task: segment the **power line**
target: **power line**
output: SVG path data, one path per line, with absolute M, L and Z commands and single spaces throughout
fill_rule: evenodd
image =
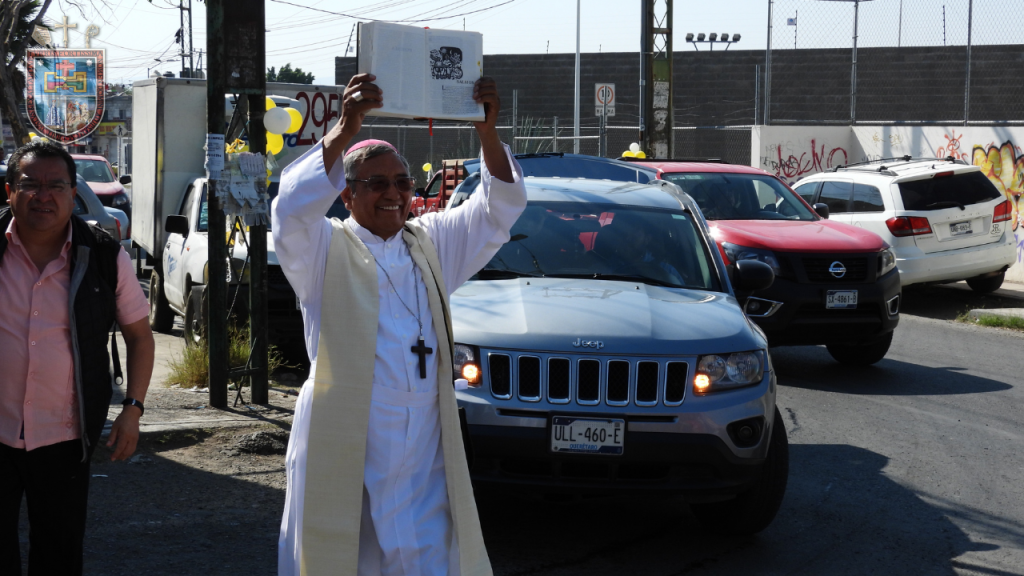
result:
M 366 20 L 397 23 L 410 23 L 427 22 L 436 20 L 439 18 L 414 19 L 392 20 L 385 20 L 362 17 L 353 14 L 330 11 L 312 7 L 297 4 L 283 0 L 270 0 L 273 2 L 333 15 Z M 491 10 L 507 4 L 515 2 L 517 0 L 507 0 L 498 4 L 472 11 L 445 17 L 447 19 L 466 16 Z

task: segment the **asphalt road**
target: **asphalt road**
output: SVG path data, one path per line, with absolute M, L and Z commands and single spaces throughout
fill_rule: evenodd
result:
M 1024 360 L 1024 334 L 949 321 L 967 308 L 1023 307 L 1024 301 L 975 295 L 955 288 L 939 287 L 907 291 L 900 325 L 888 357 L 874 366 L 856 370 L 834 363 L 823 347 L 776 348 L 772 353 L 780 384 L 778 401 L 789 431 L 791 467 L 787 495 L 775 522 L 759 536 L 743 539 L 707 535 L 682 503 L 662 499 L 622 497 L 560 503 L 496 493 L 481 494 L 479 510 L 496 575 L 713 574 L 718 575 L 969 574 L 1003 576 L 1024 574 Z

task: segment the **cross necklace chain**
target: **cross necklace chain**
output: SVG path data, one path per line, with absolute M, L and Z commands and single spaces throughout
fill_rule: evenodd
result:
M 397 288 L 391 279 L 385 268 L 375 259 L 378 268 L 383 272 L 396 296 L 405 308 L 416 318 L 419 328 L 419 336 L 417 344 L 411 347 L 411 351 L 418 354 L 420 378 L 425 380 L 426 376 L 426 355 L 433 352 L 432 348 L 426 347 L 425 344 L 422 319 L 419 310 L 420 303 L 416 278 L 415 269 L 413 273 L 414 287 L 414 292 L 416 296 L 416 311 L 414 312 L 404 301 L 401 297 Z

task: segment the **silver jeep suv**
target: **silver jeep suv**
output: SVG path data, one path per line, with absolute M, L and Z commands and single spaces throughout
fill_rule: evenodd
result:
M 469 387 L 458 392 L 472 476 L 476 482 L 523 486 L 573 494 L 655 490 L 685 496 L 700 520 L 718 531 L 749 534 L 762 530 L 773 520 L 784 494 L 788 476 L 788 443 L 783 421 L 776 406 L 776 381 L 763 332 L 745 316 L 732 289 L 764 290 L 774 280 L 770 267 L 758 261 L 741 261 L 731 281 L 697 205 L 670 182 L 642 184 L 576 179 L 527 178 L 528 206 L 511 231 L 511 239 L 482 270 L 452 296 L 456 378 L 466 379 Z

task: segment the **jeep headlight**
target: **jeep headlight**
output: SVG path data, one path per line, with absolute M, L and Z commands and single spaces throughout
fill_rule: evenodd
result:
M 453 377 L 456 379 L 462 378 L 468 381 L 470 387 L 477 388 L 481 386 L 482 378 L 480 363 L 479 364 L 480 355 L 477 347 L 461 344 L 455 344 L 454 348 L 453 367 Z
M 879 253 L 878 261 L 879 271 L 878 275 L 879 277 L 883 276 L 896 267 L 896 259 L 894 253 L 891 248 L 887 248 Z
M 130 200 L 126 193 L 118 193 L 112 198 L 111 203 L 113 207 L 118 207 L 123 206 L 129 204 Z
M 742 260 L 755 260 L 763 262 L 771 267 L 776 276 L 781 276 L 781 269 L 778 261 L 773 252 L 768 250 L 752 248 L 731 243 L 723 242 L 722 245 L 724 251 L 730 262 L 736 262 Z
M 751 351 L 719 355 L 715 354 L 699 356 L 694 383 L 694 389 L 697 394 L 705 394 L 721 390 L 737 388 L 752 385 L 760 382 L 763 376 L 763 351 Z

